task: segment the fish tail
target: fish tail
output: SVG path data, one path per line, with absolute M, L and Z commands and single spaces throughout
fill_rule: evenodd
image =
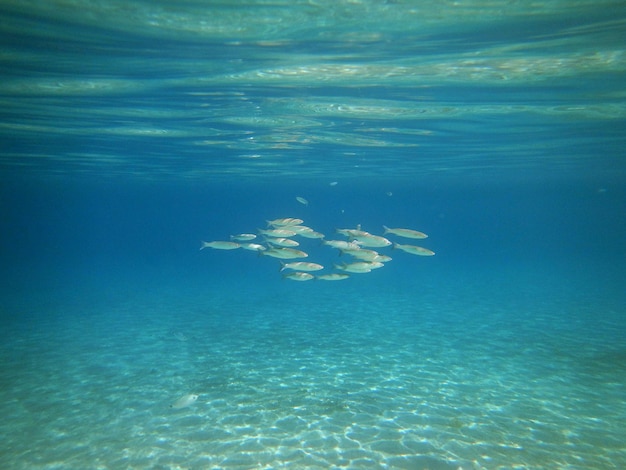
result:
M 387 226 L 383 225 L 384 230 L 384 234 L 390 233 L 390 229 Z
M 279 270 L 281 272 L 286 269 L 285 264 L 283 261 L 280 261 L 281 266 Z
M 208 243 L 204 241 L 201 241 L 201 245 L 199 250 L 201 250 L 207 247 L 208 245 Z

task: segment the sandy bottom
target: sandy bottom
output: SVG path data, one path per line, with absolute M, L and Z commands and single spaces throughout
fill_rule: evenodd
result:
M 470 305 L 462 295 L 456 300 L 394 292 L 386 295 L 315 299 L 293 293 L 277 301 L 272 295 L 247 298 L 224 291 L 185 293 L 184 302 L 174 290 L 157 298 L 148 293 L 93 302 L 92 294 L 50 309 L 57 313 L 36 312 L 8 325 L 3 337 L 0 400 L 3 469 L 124 468 L 143 469 L 278 468 L 537 469 L 626 469 L 626 355 L 616 342 L 621 329 L 607 317 L 600 324 L 591 312 L 569 310 L 566 316 L 559 298 L 547 303 L 528 296 L 523 302 L 487 297 Z M 197 402 L 180 410 L 170 407 L 181 395 L 198 394 Z

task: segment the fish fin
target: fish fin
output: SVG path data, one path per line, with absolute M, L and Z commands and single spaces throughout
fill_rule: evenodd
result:
M 384 234 L 390 233 L 389 232 L 389 228 L 387 226 L 383 225 L 384 231 L 383 235 Z

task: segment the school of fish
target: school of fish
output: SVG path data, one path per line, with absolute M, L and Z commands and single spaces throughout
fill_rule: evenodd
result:
M 352 229 L 337 229 L 336 233 L 344 237 L 344 239 L 326 240 L 325 235 L 303 224 L 303 219 L 288 217 L 267 221 L 267 229 L 258 229 L 258 233 L 243 233 L 232 235 L 228 241 L 201 241 L 200 251 L 206 248 L 222 250 L 244 249 L 256 252 L 261 256 L 273 257 L 280 260 L 282 277 L 294 281 L 307 281 L 311 280 L 336 281 L 348 279 L 350 275 L 368 273 L 382 267 L 393 258 L 372 249 L 391 247 L 416 256 L 431 256 L 436 254 L 429 249 L 415 245 L 392 242 L 385 235 L 391 235 L 407 239 L 424 239 L 428 237 L 424 232 L 406 228 L 390 228 L 383 225 L 383 235 L 375 235 L 361 229 L 360 225 Z M 320 239 L 323 246 L 327 246 L 351 257 L 348 262 L 337 263 L 329 268 L 317 263 L 301 260 L 309 257 L 307 252 L 301 250 L 297 237 L 313 239 Z M 297 198 L 303 204 L 309 204 L 304 198 Z

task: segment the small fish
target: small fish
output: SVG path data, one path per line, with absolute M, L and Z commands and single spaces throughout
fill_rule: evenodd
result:
M 319 232 L 317 232 L 313 230 L 309 231 L 304 231 L 296 234 L 298 235 L 305 238 L 314 239 L 321 239 L 325 237 L 325 235 Z
M 254 234 L 242 233 L 243 234 L 231 235 L 230 238 L 231 240 L 238 241 L 250 241 L 258 237 Z
M 308 206 L 309 203 L 308 200 L 303 197 L 299 196 L 296 196 L 296 200 L 300 203 L 306 206 Z
M 342 252 L 360 260 L 372 262 L 386 262 L 391 261 L 392 258 L 386 255 L 382 255 L 373 250 L 363 249 L 357 250 L 342 250 Z
M 371 262 L 357 262 L 353 263 L 340 265 L 335 265 L 336 268 L 346 272 L 355 273 L 366 273 L 371 272 L 372 269 L 376 269 L 381 267 L 384 265 L 381 263 Z
M 305 222 L 301 219 L 295 218 L 278 218 L 280 219 L 276 219 L 268 221 L 267 222 L 269 226 L 278 227 L 294 225 L 299 225 Z
M 329 274 L 325 274 L 317 276 L 316 279 L 320 280 L 329 281 L 335 281 L 342 280 L 346 279 L 350 277 L 348 274 L 336 273 L 333 273 Z
M 289 259 L 304 258 L 308 257 L 308 254 L 302 251 L 291 248 L 274 248 L 259 252 L 260 254 L 280 259 Z
M 272 237 L 268 237 L 266 241 L 271 244 L 276 246 L 287 247 L 295 247 L 300 245 L 297 241 L 289 239 L 290 238 Z
M 269 237 L 283 238 L 295 236 L 296 232 L 289 230 L 285 228 L 279 228 L 277 229 L 269 229 L 267 230 L 259 229 L 259 233 Z
M 254 243 L 241 243 L 241 248 L 252 251 L 263 251 L 267 249 L 268 248 L 263 245 Z
M 370 234 L 364 235 L 354 235 L 350 236 L 361 246 L 366 247 L 383 247 L 392 245 L 392 242 L 384 237 Z
M 307 281 L 315 278 L 313 277 L 316 277 L 309 273 L 305 272 L 301 272 L 295 271 L 297 272 L 293 272 L 286 274 L 284 274 L 283 277 L 284 278 L 296 281 Z
M 383 225 L 384 230 L 384 234 L 390 233 L 399 236 L 406 238 L 419 239 L 423 239 L 429 237 L 425 233 L 410 229 L 400 228 L 390 228 Z
M 322 242 L 325 245 L 342 250 L 356 250 L 360 249 L 359 243 L 352 241 L 351 242 L 339 240 L 327 240 Z
M 301 235 L 302 233 L 311 232 L 315 231 L 311 228 L 303 225 L 291 225 L 287 227 L 290 230 L 296 232 L 296 234 Z
M 231 250 L 239 248 L 241 246 L 239 243 L 227 241 L 214 241 L 210 242 L 202 241 L 201 244 L 200 250 L 206 248 L 210 248 L 224 250 Z
M 287 269 L 291 269 L 297 271 L 317 271 L 325 268 L 321 265 L 316 263 L 306 262 L 292 262 L 290 263 L 282 263 L 281 271 Z
M 188 338 L 184 333 L 180 332 L 175 332 L 173 335 L 174 338 L 180 341 L 186 342 L 187 340 L 188 342 Z
M 190 406 L 197 401 L 197 400 L 199 396 L 196 394 L 188 394 L 181 397 L 169 406 L 174 409 L 179 409 L 184 408 Z
M 359 228 L 356 229 L 336 229 L 336 232 L 345 236 L 349 237 L 366 236 L 372 235 L 368 232 L 364 231 Z
M 404 245 L 396 243 L 394 245 L 394 249 L 399 249 L 406 252 L 410 254 L 421 256 L 432 256 L 436 253 L 426 248 L 412 245 Z

